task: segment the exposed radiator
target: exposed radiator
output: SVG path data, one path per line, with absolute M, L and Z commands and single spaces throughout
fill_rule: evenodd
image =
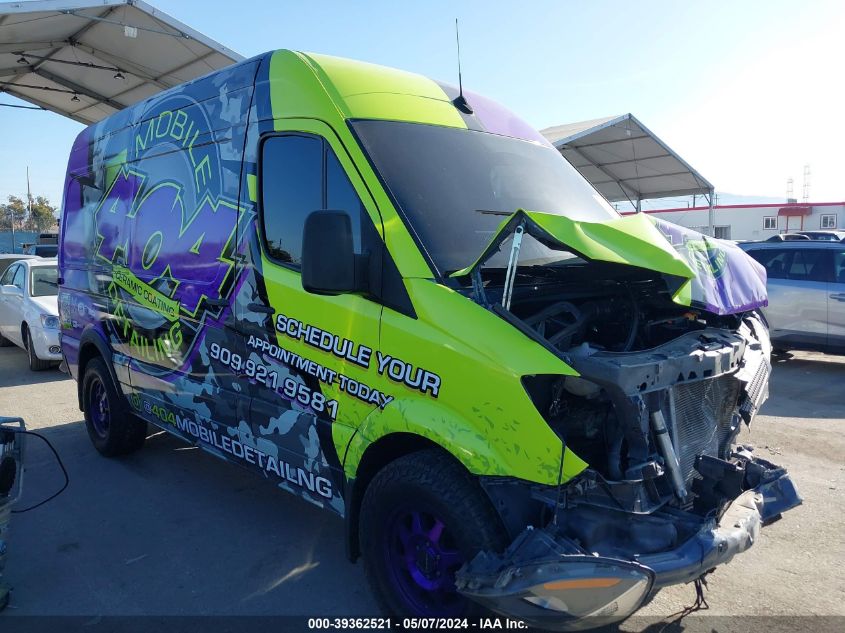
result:
M 697 455 L 703 454 L 715 457 L 724 457 L 720 452 L 726 448 L 725 443 L 733 432 L 732 420 L 740 390 L 741 382 L 732 375 L 726 375 L 689 384 L 676 385 L 671 391 L 674 407 L 674 445 L 680 464 L 681 472 L 688 490 L 696 474 L 694 468 L 695 459 Z

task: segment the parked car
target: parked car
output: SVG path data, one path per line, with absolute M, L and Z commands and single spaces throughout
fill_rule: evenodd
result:
M 820 230 L 816 231 L 798 231 L 797 234 L 804 235 L 808 237 L 812 240 L 841 242 L 841 241 L 845 240 L 845 231 L 827 230 Z
M 740 247 L 767 269 L 769 305 L 762 310 L 768 321 L 773 347 L 779 350 L 801 349 L 845 353 L 845 245 L 839 242 L 813 241 L 776 243 L 768 242 L 744 243 Z
M 58 283 L 57 263 L 55 259 L 26 258 L 12 264 L 0 278 L 0 346 L 17 345 L 27 351 L 30 369 L 34 371 L 44 370 L 62 360 L 59 339 L 59 322 L 57 301 Z
M 808 236 L 803 234 L 797 233 L 780 233 L 782 234 L 777 234 L 770 237 L 765 241 L 770 242 L 798 241 L 808 241 L 812 239 Z
M 48 258 L 57 257 L 58 251 L 58 244 L 32 244 L 26 250 L 26 254 L 39 257 Z
M 27 259 L 33 257 L 33 255 L 17 254 L 12 254 L 4 253 L 0 255 L 0 277 L 4 273 L 11 264 L 22 259 Z
M 372 590 L 387 616 L 468 616 L 484 607 L 550 628 L 626 618 L 664 586 L 694 581 L 755 543 L 762 525 L 801 502 L 785 471 L 734 445 L 742 420 L 750 423 L 767 392 L 770 345 L 758 308 L 766 303 L 764 270 L 737 247 L 643 214 L 619 216 L 540 134 L 497 103 L 414 74 L 327 56 L 278 50 L 223 69 L 128 107 L 79 133 L 68 160 L 60 251 L 62 346 L 94 448 L 107 457 L 140 449 L 150 422 L 345 519 L 348 555 L 363 560 Z

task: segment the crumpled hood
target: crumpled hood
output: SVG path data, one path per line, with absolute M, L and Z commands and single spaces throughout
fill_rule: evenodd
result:
M 469 266 L 452 274 L 453 278 L 471 274 L 499 250 L 502 244 L 520 223 L 524 223 L 525 231 L 549 248 L 569 250 L 587 259 L 634 266 L 655 271 L 672 277 L 686 279 L 674 293 L 673 300 L 679 304 L 703 309 L 720 315 L 742 312 L 767 305 L 766 280 L 765 270 L 733 243 L 709 237 L 686 228 L 641 214 L 622 216 L 603 222 L 579 222 L 564 216 L 520 209 L 503 221 L 478 259 Z
M 694 270 L 696 274 L 672 297 L 677 303 L 699 307 L 717 314 L 731 314 L 743 312 L 769 305 L 766 285 L 767 277 L 765 268 L 749 256 L 733 242 L 717 239 L 663 220 L 648 218 L 672 246 Z

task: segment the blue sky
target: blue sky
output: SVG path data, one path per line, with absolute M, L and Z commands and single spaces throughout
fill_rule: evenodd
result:
M 454 18 L 460 18 L 464 84 L 505 104 L 537 128 L 631 111 L 722 191 L 738 194 L 784 197 L 787 177 L 793 177 L 800 198 L 803 164 L 812 165 L 811 200 L 845 201 L 845 127 L 839 121 L 845 100 L 843 80 L 845 3 L 838 1 L 698 1 L 488 2 L 455 0 L 415 2 L 380 1 L 150 0 L 151 4 L 246 56 L 279 47 L 339 55 L 402 68 L 447 81 L 456 81 Z M 0 199 L 25 192 L 25 168 L 29 164 L 34 192 L 45 194 L 59 204 L 67 152 L 81 126 L 51 113 L 0 108 Z M 0 103 L 16 103 L 10 96 L 0 93 Z

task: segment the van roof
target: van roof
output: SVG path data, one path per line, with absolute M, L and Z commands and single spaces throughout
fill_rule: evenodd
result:
M 457 87 L 415 73 L 370 63 L 313 53 L 297 53 L 281 50 L 273 53 L 273 59 L 281 60 L 291 55 L 297 55 L 310 66 L 324 85 L 345 119 L 383 119 L 481 130 L 531 141 L 550 146 L 549 142 L 538 132 L 500 104 L 488 98 L 468 90 L 463 93 L 472 110 L 470 113 L 461 111 L 453 102 L 459 93 Z
M 100 135 L 109 135 L 126 126 L 136 123 L 151 103 L 169 95 L 178 95 L 189 87 L 192 98 L 197 99 L 218 97 L 220 90 L 220 76 L 229 73 L 233 76 L 246 66 L 256 66 L 256 74 L 240 72 L 240 76 L 255 76 L 258 90 L 263 82 L 269 89 L 273 118 L 290 117 L 318 117 L 330 122 L 337 119 L 383 119 L 482 130 L 549 145 L 544 137 L 505 108 L 492 100 L 467 90 L 463 93 L 472 108 L 472 113 L 461 112 L 453 102 L 459 91 L 454 86 L 433 80 L 423 75 L 375 64 L 319 54 L 299 52 L 282 49 L 265 53 L 156 94 L 112 115 L 90 128 Z M 291 83 L 298 89 L 291 92 Z

